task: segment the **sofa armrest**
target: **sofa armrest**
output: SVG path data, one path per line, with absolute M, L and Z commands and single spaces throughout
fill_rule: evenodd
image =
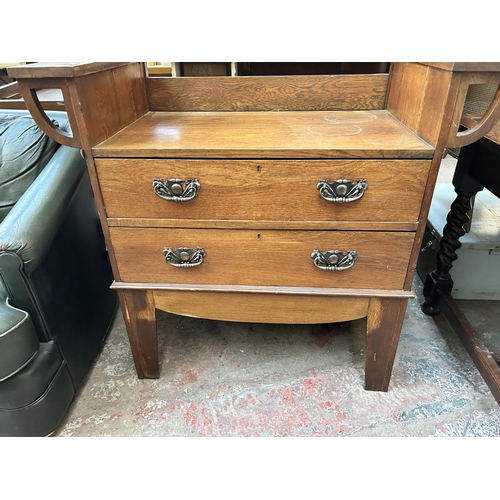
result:
M 0 224 L 0 251 L 15 253 L 22 260 L 25 273 L 29 273 L 36 269 L 45 256 L 67 211 L 70 202 L 86 171 L 86 165 L 78 149 L 61 146 L 56 152 L 44 169 Z
M 5 379 L 13 375 L 23 368 L 33 357 L 37 352 L 39 347 L 39 343 L 35 329 L 28 313 L 10 305 L 8 299 L 7 294 L 1 282 L 0 283 L 0 382 Z

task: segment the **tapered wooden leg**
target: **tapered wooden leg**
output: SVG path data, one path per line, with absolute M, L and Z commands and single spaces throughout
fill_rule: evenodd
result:
M 372 298 L 368 307 L 367 324 L 365 379 L 365 390 L 386 392 L 388 388 L 405 313 L 408 299 L 384 298 Z
M 148 290 L 126 290 L 120 289 L 118 293 L 130 343 L 137 374 L 139 378 L 159 378 L 159 373 L 158 350 L 157 339 L 155 306 L 153 292 Z

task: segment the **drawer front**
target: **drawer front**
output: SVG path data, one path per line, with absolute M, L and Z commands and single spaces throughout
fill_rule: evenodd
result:
M 131 228 L 110 228 L 112 243 L 117 261 L 120 280 L 124 282 L 246 285 L 383 289 L 402 289 L 408 265 L 414 234 L 403 232 L 300 231 L 199 229 Z M 194 257 L 185 250 L 182 258 L 193 257 L 191 261 L 181 262 L 179 248 L 203 249 L 204 255 L 202 260 L 199 253 Z M 320 267 L 324 264 L 322 258 L 338 266 L 343 261 L 353 263 L 352 267 L 342 270 Z M 319 268 L 311 256 L 315 250 L 321 251 L 324 257 L 319 257 Z M 169 257 L 174 265 L 166 263 L 165 248 L 170 248 Z M 193 264 L 188 267 L 176 267 L 174 263 Z M 356 251 L 356 259 L 349 258 L 348 252 Z M 341 251 L 333 259 L 330 251 Z
M 337 221 L 364 221 L 417 222 L 430 164 L 429 160 L 269 160 L 169 160 L 97 159 L 96 166 L 108 218 L 202 219 L 207 220 Z M 184 181 L 195 179 L 200 187 L 189 188 L 181 183 L 167 183 L 175 178 Z M 155 193 L 153 186 L 155 179 L 157 192 L 175 200 L 165 200 Z M 172 184 L 185 194 L 172 195 Z M 318 186 L 321 180 L 325 182 L 321 191 L 327 199 L 322 198 Z

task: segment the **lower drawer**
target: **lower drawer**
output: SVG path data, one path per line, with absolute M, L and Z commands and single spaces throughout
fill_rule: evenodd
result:
M 115 228 L 109 228 L 117 262 L 120 281 L 125 282 L 158 283 L 214 284 L 309 287 L 357 288 L 372 289 L 402 289 L 415 233 L 405 232 L 298 231 L 255 230 L 136 228 Z M 203 248 L 204 257 L 183 261 L 192 256 L 188 250 L 176 251 L 181 248 Z M 312 255 L 315 250 L 321 251 L 324 257 L 313 259 Z M 347 261 L 347 269 L 338 270 L 338 266 L 343 267 L 342 261 Z M 356 252 L 355 260 L 347 254 L 352 251 Z M 173 265 L 166 262 L 166 252 Z M 333 255 L 331 251 L 339 251 L 343 253 Z M 176 267 L 187 263 L 189 267 Z

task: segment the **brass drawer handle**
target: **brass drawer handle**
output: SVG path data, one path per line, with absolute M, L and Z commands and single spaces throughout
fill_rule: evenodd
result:
M 189 201 L 195 198 L 199 189 L 201 188 L 200 184 L 197 179 L 190 179 L 186 181 L 179 179 L 170 179 L 165 181 L 159 178 L 155 178 L 152 185 L 155 193 L 157 196 L 167 201 L 180 202 L 184 202 Z
M 183 268 L 190 268 L 198 266 L 203 263 L 206 253 L 204 249 L 199 247 L 192 249 L 184 247 L 174 249 L 170 247 L 165 247 L 163 251 L 167 264 L 168 264 L 174 267 Z
M 316 249 L 312 252 L 311 256 L 314 260 L 314 265 L 320 269 L 328 271 L 343 271 L 352 267 L 357 259 L 357 255 L 356 251 L 348 251 L 345 253 L 338 250 L 330 250 L 324 253 Z
M 365 190 L 369 187 L 366 179 L 349 180 L 343 179 L 339 179 L 330 183 L 328 180 L 320 180 L 317 185 L 320 195 L 325 200 L 334 203 L 350 203 L 360 199 L 364 194 Z

